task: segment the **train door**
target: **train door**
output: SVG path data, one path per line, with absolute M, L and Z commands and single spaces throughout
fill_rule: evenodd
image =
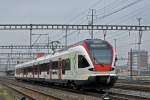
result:
M 51 81 L 52 78 L 52 73 L 53 75 L 52 66 L 52 61 L 50 61 L 49 66 L 49 73 L 50 77 L 49 75 Z
M 34 72 L 35 74 L 34 68 L 34 64 L 32 67 L 32 78 L 34 78 Z
M 52 61 L 52 66 L 51 70 L 52 72 L 52 76 L 51 74 L 52 79 L 58 79 L 58 69 L 59 71 L 58 64 L 59 66 L 58 62 L 60 61 Z
M 90 65 L 88 61 L 87 60 L 86 56 L 82 54 L 79 54 L 78 57 L 78 67 L 77 65 L 78 69 L 78 74 L 77 74 L 79 77 L 84 74 L 86 74 L 90 71 L 88 70 Z
M 26 75 L 26 79 L 27 77 L 28 71 L 26 67 L 25 71 Z
M 37 69 L 38 79 L 39 77 L 40 71 L 39 64 L 37 64 Z
M 58 65 L 58 79 L 61 80 L 62 78 L 62 62 L 61 58 L 59 58 Z
M 72 77 L 74 80 L 76 78 L 77 70 L 77 53 L 72 53 L 71 56 L 71 62 L 70 60 L 71 64 Z

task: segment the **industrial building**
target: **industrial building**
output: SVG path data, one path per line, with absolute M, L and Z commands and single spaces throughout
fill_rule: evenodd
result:
M 131 73 L 132 70 L 132 75 L 142 75 L 143 71 L 144 69 L 144 71 L 148 69 L 148 52 L 144 50 L 139 51 L 137 50 L 132 50 L 132 53 L 131 51 L 129 52 L 128 53 L 128 67 Z

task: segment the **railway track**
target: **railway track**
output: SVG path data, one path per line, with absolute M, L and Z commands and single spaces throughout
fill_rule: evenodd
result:
M 33 84 L 35 85 L 26 83 L 16 81 L 11 79 L 12 80 L 4 79 L 0 79 L 1 84 L 5 85 L 3 84 L 7 83 L 6 86 L 14 89 L 19 92 L 22 92 L 19 90 L 26 89 L 30 90 L 34 91 L 34 92 L 22 91 L 24 93 L 24 92 L 28 92 L 28 94 L 24 94 L 25 95 L 28 97 L 32 98 L 34 100 L 103 100 L 103 95 L 99 93 L 96 94 L 94 93 L 82 91 L 69 89 L 60 87 L 52 86 L 48 87 L 48 85 L 41 86 L 38 84 L 39 85 Z M 36 92 L 40 93 L 35 95 L 36 97 L 36 95 L 40 96 L 41 94 L 47 96 L 47 97 L 51 97 L 53 99 L 46 99 L 35 97 L 32 95 L 31 97 L 30 94 L 34 94 L 35 91 Z M 15 87 L 17 88 L 14 88 Z
M 115 100 L 121 100 L 119 99 L 124 100 L 150 100 L 150 93 L 146 92 L 136 91 L 131 90 L 127 89 L 129 90 L 120 89 L 112 88 L 109 92 L 110 97 Z
M 20 84 L 16 84 L 15 82 L 6 80 L 3 79 L 2 81 L 0 78 L 0 83 L 5 86 L 10 88 L 15 91 L 20 93 L 21 94 L 25 96 L 21 99 L 25 100 L 23 99 L 28 98 L 30 100 L 58 100 L 58 98 L 52 96 L 41 92 L 41 91 L 30 88 L 26 86 L 24 86 Z
M 38 91 L 40 93 L 37 95 L 45 94 L 43 95 L 49 96 L 55 100 L 57 99 L 64 100 L 105 100 L 103 99 L 110 100 L 150 100 L 150 92 L 149 94 L 148 89 L 149 88 L 146 88 L 146 85 L 144 89 L 143 87 L 141 85 L 135 85 L 134 88 L 130 88 L 133 87 L 133 84 L 121 83 L 116 83 L 116 84 L 112 89 L 108 90 L 108 94 L 103 94 L 97 91 L 87 91 L 75 90 L 62 87 L 55 86 L 51 86 L 48 84 L 35 84 L 19 82 L 11 79 L 12 80 L 4 79 L 0 81 L 4 81 L 2 82 L 12 84 L 14 85 L 18 85 L 16 86 L 19 87 L 30 89 L 34 91 Z M 38 98 L 40 99 L 36 99 L 37 100 L 53 100 L 51 99 L 42 99 Z M 136 87 L 136 86 L 139 88 L 137 92 Z M 14 86 L 8 85 L 12 88 Z M 35 98 L 33 98 L 34 100 L 36 98 L 33 96 L 31 96 Z M 28 93 L 32 94 L 29 92 L 28 92 Z M 148 90 L 144 90 L 146 89 L 147 89 Z M 117 86 L 118 84 L 118 88 Z M 141 88 L 139 87 L 141 86 Z M 26 95 L 28 95 L 27 93 Z
M 135 100 L 150 100 L 150 86 L 148 84 L 150 83 L 146 82 L 146 85 L 142 83 L 145 83 L 143 82 L 138 82 L 138 83 L 134 81 L 129 81 L 131 82 L 125 81 L 120 81 L 118 82 L 117 82 L 113 88 L 111 88 L 109 92 L 110 96 L 112 96 L 112 98 L 117 98 L 118 96 L 118 98 L 122 97 L 122 98 L 121 100 L 129 100 L 129 98 Z M 117 99 L 119 100 L 121 99 Z
M 126 79 L 122 80 L 124 79 L 120 79 L 116 81 L 118 82 L 116 83 L 122 83 L 131 84 L 144 85 L 150 85 L 150 81 L 147 80 L 143 81 L 145 80 L 138 81 L 140 80 L 124 80 Z
M 123 89 L 128 89 L 138 91 L 146 92 L 150 92 L 150 85 L 144 85 L 134 84 L 120 83 L 116 83 L 114 87 L 115 88 L 120 89 L 118 88 Z

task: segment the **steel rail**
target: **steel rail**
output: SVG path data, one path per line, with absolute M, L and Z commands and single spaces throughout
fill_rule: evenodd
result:
M 102 96 L 99 94 L 96 96 L 94 96 L 89 93 L 87 93 L 83 91 L 81 91 L 69 89 L 59 87 L 59 89 L 57 86 L 57 89 L 54 85 L 54 87 L 52 86 L 48 87 L 49 85 L 44 86 L 42 83 L 42 85 L 36 84 L 31 84 L 31 83 L 29 84 L 17 81 L 16 81 L 13 79 L 12 78 L 10 79 L 4 78 L 6 79 L 0 79 L 2 81 L 5 83 L 15 84 L 15 85 L 19 87 L 28 88 L 35 91 L 38 91 L 45 94 L 50 95 L 53 97 L 55 97 L 62 100 L 84 100 L 82 99 L 91 100 L 102 100 Z
M 6 80 L 0 80 L 2 85 L 3 85 L 12 89 L 24 95 L 24 96 L 33 100 L 59 100 L 59 99 L 50 95 L 49 95 L 37 90 L 23 86 L 15 84 L 14 82 L 4 81 Z
M 92 98 L 93 100 L 102 99 L 104 95 L 103 95 L 96 91 L 82 91 L 69 89 L 67 88 L 52 86 L 49 87 L 49 85 L 43 85 L 43 84 L 39 86 L 38 84 L 34 84 L 34 86 L 35 87 L 32 87 L 33 84 L 30 84 L 26 85 L 27 83 L 26 84 L 21 82 L 16 81 L 18 82 L 17 83 L 23 86 L 32 88 L 32 89 L 36 89 L 34 88 L 38 89 L 38 88 L 43 91 L 47 91 L 47 93 L 49 93 L 48 90 L 48 88 L 53 88 L 56 90 L 52 90 L 56 92 L 56 94 L 60 94 L 57 92 L 60 91 L 61 91 L 62 94 L 62 91 L 68 95 L 72 95 L 71 96 L 73 95 L 69 93 L 78 93 L 76 94 L 72 94 L 77 97 L 79 97 L 73 100 L 78 100 L 78 99 L 82 100 L 83 99 L 82 96 L 83 94 L 87 96 L 87 95 L 90 96 L 91 96 L 90 99 Z M 128 88 L 128 90 L 120 89 L 112 88 L 112 89 L 108 91 L 110 100 L 127 100 L 132 99 L 130 100 L 134 99 L 149 100 L 150 98 L 150 93 L 146 92 L 138 91 L 129 90 Z M 70 98 L 68 99 L 72 99 L 74 98 Z M 67 100 L 64 96 L 63 98 L 65 98 Z M 60 98 L 62 99 L 61 96 Z M 58 91 L 56 91 L 57 89 Z M 86 98 L 85 96 L 84 98 Z M 93 99 L 94 98 L 96 99 Z M 87 99 L 88 100 L 89 98 L 88 99 Z
M 123 98 L 121 100 L 149 100 L 150 98 L 150 93 L 148 92 L 136 91 L 138 90 L 134 91 L 129 89 L 128 90 L 120 89 L 112 88 L 109 92 L 110 99 L 113 100 L 120 100 L 120 98 Z

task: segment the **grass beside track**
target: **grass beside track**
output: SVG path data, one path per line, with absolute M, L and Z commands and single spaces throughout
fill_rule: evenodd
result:
M 12 93 L 8 90 L 10 89 L 8 89 L 2 85 L 0 85 L 0 100 L 13 100 L 14 99 Z

